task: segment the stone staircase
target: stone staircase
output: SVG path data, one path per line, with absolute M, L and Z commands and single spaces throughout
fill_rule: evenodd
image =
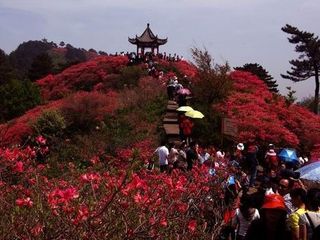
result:
M 163 120 L 163 127 L 165 131 L 167 137 L 167 141 L 170 142 L 176 141 L 180 141 L 179 132 L 178 118 L 178 114 L 176 110 L 179 107 L 177 103 L 174 101 L 168 100 L 167 110 Z

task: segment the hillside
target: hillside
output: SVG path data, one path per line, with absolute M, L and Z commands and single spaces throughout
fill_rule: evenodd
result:
M 221 142 L 221 118 L 228 117 L 237 120 L 240 133 L 233 139 L 224 138 L 224 149 L 232 149 L 235 143 L 254 137 L 262 147 L 271 142 L 279 146 L 296 147 L 299 151 L 307 153 L 319 141 L 320 118 L 302 107 L 286 102 L 284 97 L 271 93 L 263 82 L 251 73 L 237 71 L 231 72 L 227 66 L 200 66 L 196 67 L 186 61 L 174 62 L 155 60 L 156 68 L 164 74 L 149 75 L 145 64 L 130 65 L 126 56 L 98 56 L 90 60 L 74 65 L 57 74 L 50 74 L 36 81 L 43 102 L 19 117 L 0 125 L 0 171 L 1 229 L 0 238 L 43 239 L 140 239 L 162 238 L 201 239 L 217 239 L 223 220 L 222 212 L 226 209 L 222 186 L 231 170 L 227 162 L 219 161 L 214 174 L 208 173 L 208 165 L 195 166 L 191 172 L 173 170 L 171 174 L 160 173 L 158 168 L 147 170 L 146 166 L 154 157 L 153 153 L 160 140 L 165 138 L 162 127 L 162 120 L 167 106 L 166 84 L 171 77 L 176 76 L 185 85 L 189 85 L 193 93 L 188 103 L 205 114 L 205 118 L 195 120 L 194 137 L 202 144 L 211 144 L 217 147 Z

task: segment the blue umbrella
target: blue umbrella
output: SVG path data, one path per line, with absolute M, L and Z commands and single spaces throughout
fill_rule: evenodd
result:
M 295 151 L 296 150 L 288 149 L 284 148 L 286 149 L 282 149 L 280 153 L 279 152 L 278 157 L 282 160 L 286 162 L 298 162 L 298 158 Z
M 303 179 L 313 181 L 320 181 L 320 162 L 315 162 L 310 164 L 309 164 L 297 170 L 296 171 L 296 172 L 300 172 L 300 178 Z

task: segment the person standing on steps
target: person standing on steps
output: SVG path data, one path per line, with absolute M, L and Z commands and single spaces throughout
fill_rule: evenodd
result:
M 182 129 L 183 137 L 184 135 L 184 140 L 186 140 L 186 143 L 189 144 L 190 144 L 191 140 L 191 136 L 193 127 L 194 125 L 191 119 L 185 116 L 182 116 L 181 118 L 181 122 L 179 127 Z

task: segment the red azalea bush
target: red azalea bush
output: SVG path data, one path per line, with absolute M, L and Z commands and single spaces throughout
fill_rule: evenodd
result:
M 65 100 L 61 108 L 61 112 L 62 111 L 67 121 L 76 129 L 87 129 L 98 123 L 103 120 L 104 116 L 107 114 L 112 114 L 118 107 L 118 93 L 111 91 L 106 94 L 98 93 L 100 92 L 79 92 L 71 96 Z
M 171 62 L 164 60 L 159 59 L 159 69 L 164 71 L 165 74 L 169 74 L 168 77 L 170 77 L 174 75 L 178 75 L 181 78 L 185 76 L 186 76 L 189 78 L 194 78 L 198 72 L 197 68 L 192 64 L 187 61 L 182 60 L 180 61 L 175 62 Z M 170 74 L 171 72 L 171 76 Z
M 114 57 L 108 56 L 100 56 L 89 61 L 72 66 L 68 68 L 61 73 L 56 75 L 49 75 L 46 77 L 37 81 L 38 86 L 40 87 L 42 96 L 44 100 L 52 100 L 61 98 L 70 94 L 78 90 L 84 90 L 88 91 L 92 90 L 95 85 L 102 82 L 108 81 L 108 74 L 119 73 L 121 68 L 123 68 L 128 62 L 128 58 L 123 56 L 118 56 Z
M 263 142 L 271 142 L 278 145 L 296 147 L 301 144 L 310 148 L 316 143 L 320 141 L 320 117 L 315 115 L 308 110 L 294 104 L 288 106 L 285 101 L 284 97 L 280 97 L 269 92 L 265 84 L 253 74 L 247 72 L 235 71 L 230 75 L 234 82 L 234 89 L 225 102 L 216 106 L 216 109 L 223 112 L 228 117 L 236 120 L 238 124 L 239 135 L 237 141 L 247 141 L 250 137 L 254 137 Z
M 27 112 L 22 116 L 15 119 L 7 123 L 0 125 L 0 145 L 5 146 L 13 144 L 21 144 L 23 140 L 32 134 L 32 124 L 43 111 L 48 110 L 55 109 L 59 109 L 62 105 L 62 100 L 56 100 L 58 101 L 53 101 L 45 105 L 39 106 L 32 109 Z
M 63 176 L 58 179 L 46 177 L 46 171 L 50 169 L 50 165 L 39 165 L 36 161 L 36 150 L 30 147 L 23 149 L 2 149 L 0 153 L 0 163 L 22 163 L 24 168 L 6 165 L 5 171 L 10 171 L 17 178 L 14 180 L 2 178 L 0 185 L 0 210 L 1 216 L 0 225 L 2 230 L 0 234 L 1 239 L 10 239 L 14 238 L 25 239 L 46 238 L 59 239 L 101 239 L 106 237 L 110 239 L 129 239 L 152 238 L 160 239 L 189 238 L 205 239 L 216 237 L 222 220 L 222 212 L 221 183 L 223 179 L 223 174 L 213 177 L 208 174 L 208 169 L 195 167 L 192 172 L 185 173 L 174 170 L 171 175 L 161 174 L 157 171 L 147 171 L 143 167 L 146 158 L 150 157 L 151 151 L 146 149 L 149 143 L 142 143 L 135 146 L 137 151 L 147 153 L 146 156 L 132 155 L 120 151 L 116 161 L 128 163 L 118 168 L 101 159 L 85 171 L 77 171 L 71 163 Z M 40 148 L 46 145 L 42 138 L 37 139 Z M 215 225 L 214 231 L 209 228 L 210 223 Z M 1 176 L 3 176 L 4 168 L 0 168 Z M 133 170 L 140 166 L 140 170 Z

